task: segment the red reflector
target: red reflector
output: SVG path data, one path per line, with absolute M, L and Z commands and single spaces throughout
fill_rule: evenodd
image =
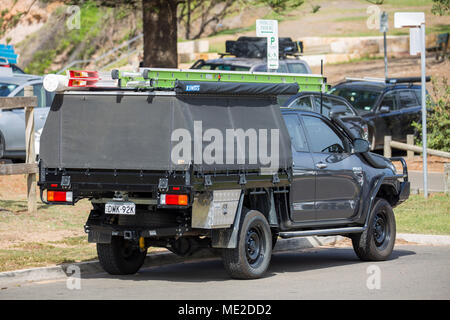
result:
M 173 187 L 172 189 L 176 191 L 180 190 L 180 187 Z
M 166 194 L 166 204 L 169 205 L 178 205 L 178 195 L 176 195 Z
M 51 187 L 55 187 L 54 188 L 58 187 L 58 184 L 51 184 Z

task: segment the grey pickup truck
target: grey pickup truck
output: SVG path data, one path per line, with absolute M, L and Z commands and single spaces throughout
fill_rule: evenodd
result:
M 276 101 L 278 94 L 297 94 L 298 84 L 237 83 L 177 81 L 173 89 L 138 90 L 122 88 L 106 90 L 91 88 L 56 93 L 41 138 L 40 177 L 41 200 L 50 205 L 73 205 L 81 199 L 88 199 L 93 204 L 85 226 L 89 242 L 96 243 L 100 263 L 106 272 L 117 275 L 137 273 L 143 263 L 149 247 L 164 247 L 181 256 L 189 255 L 201 248 L 214 248 L 221 253 L 225 269 L 232 278 L 249 279 L 262 277 L 269 266 L 273 247 L 277 239 L 317 235 L 341 235 L 351 238 L 356 255 L 363 260 L 387 260 L 394 249 L 396 227 L 393 208 L 408 198 L 410 189 L 406 165 L 402 160 L 403 172 L 397 173 L 392 161 L 402 159 L 389 159 L 370 153 L 368 141 L 353 136 L 338 117 L 343 110 L 332 110 L 329 117 L 293 108 L 280 108 Z

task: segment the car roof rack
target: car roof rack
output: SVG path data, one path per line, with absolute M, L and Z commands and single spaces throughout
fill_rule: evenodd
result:
M 411 84 L 421 82 L 421 77 L 403 77 L 399 78 L 386 78 L 385 81 L 388 84 L 408 83 Z M 426 82 L 428 82 L 432 79 L 430 78 L 432 77 L 428 76 L 425 78 Z
M 48 75 L 44 78 L 44 87 L 49 91 L 62 91 L 76 89 L 85 90 L 91 88 L 107 88 L 143 90 L 174 90 L 176 85 L 177 81 L 207 82 L 211 83 L 216 82 L 263 84 L 282 84 L 297 83 L 300 91 L 326 91 L 326 78 L 321 75 L 309 74 L 285 73 L 252 72 L 244 71 L 224 71 L 210 70 L 151 68 L 140 68 L 138 72 L 133 72 L 114 70 L 110 72 L 112 73 L 92 71 L 68 70 L 66 75 L 56 75 L 52 74 Z
M 379 82 L 384 83 L 385 81 L 385 79 L 383 78 L 369 77 L 357 78 L 349 77 L 345 77 L 345 80 L 348 81 L 360 81 L 375 82 Z
M 267 38 L 259 37 L 252 37 L 242 36 L 235 40 L 227 40 L 225 43 L 226 51 L 225 49 L 227 55 L 233 55 L 237 57 L 246 58 L 265 58 L 267 55 Z M 279 37 L 279 58 L 285 58 L 289 55 L 295 56 L 297 57 L 303 53 L 303 41 L 294 41 L 288 37 Z

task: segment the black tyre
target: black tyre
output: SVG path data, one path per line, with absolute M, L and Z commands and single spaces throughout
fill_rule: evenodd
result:
M 112 237 L 110 244 L 97 243 L 97 250 L 99 261 L 103 269 L 110 274 L 115 275 L 120 275 L 135 274 L 140 269 L 144 262 L 148 250 L 141 252 L 139 248 L 129 240 L 126 240 L 122 237 Z
M 237 247 L 234 249 L 223 249 L 222 254 L 223 262 L 226 270 L 232 278 L 241 279 L 253 279 L 260 278 L 266 271 L 270 263 L 272 250 L 272 234 L 268 222 L 264 215 L 256 210 L 242 212 L 240 224 L 240 231 L 238 236 Z
M 366 261 L 382 261 L 388 259 L 392 252 L 394 247 L 396 235 L 396 226 L 394 214 L 391 205 L 384 199 L 376 198 L 373 208 L 370 214 L 368 228 L 363 233 L 352 236 L 352 243 L 355 252 L 360 259 Z

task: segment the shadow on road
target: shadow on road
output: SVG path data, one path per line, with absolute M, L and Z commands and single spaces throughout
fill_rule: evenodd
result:
M 387 263 L 391 260 L 401 259 L 403 256 L 414 255 L 416 252 L 402 248 L 395 249 L 389 261 L 383 262 L 363 262 L 357 257 L 352 248 L 318 248 L 299 251 L 276 253 L 272 256 L 272 260 L 269 268 L 264 278 L 272 277 L 282 273 L 289 273 L 304 272 L 312 270 L 331 268 L 353 264 L 362 264 Z M 233 281 L 226 272 L 220 258 L 211 258 L 201 261 L 186 262 L 175 264 L 145 268 L 141 269 L 138 274 L 127 276 L 115 276 L 104 273 L 84 276 L 85 279 L 100 279 L 107 278 L 124 280 L 143 281 L 158 281 L 181 282 L 191 283 L 202 282 Z

